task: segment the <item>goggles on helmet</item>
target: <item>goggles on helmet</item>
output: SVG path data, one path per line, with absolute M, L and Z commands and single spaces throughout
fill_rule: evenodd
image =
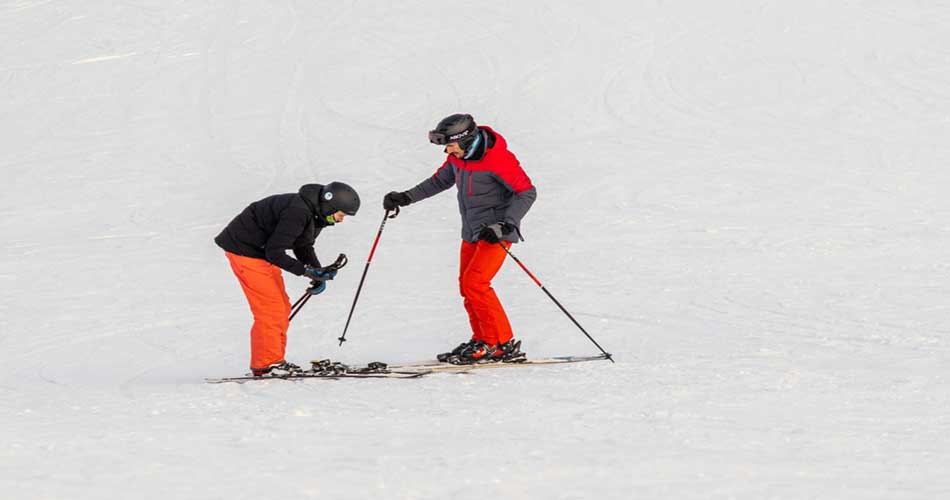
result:
M 428 133 L 429 140 L 432 144 L 441 145 L 446 145 L 455 142 L 460 142 L 474 133 L 474 130 L 466 130 L 450 135 L 443 132 L 433 130 Z

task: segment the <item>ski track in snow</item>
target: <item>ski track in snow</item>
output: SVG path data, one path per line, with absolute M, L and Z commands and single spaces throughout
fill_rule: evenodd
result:
M 950 161 L 950 9 L 942 5 L 795 2 L 518 4 L 486 5 L 453 16 L 422 2 L 175 3 L 147 1 L 89 5 L 21 1 L 0 8 L 0 106 L 4 144 L 0 151 L 0 347 L 9 356 L 0 383 L 0 491 L 11 498 L 256 498 L 276 495 L 309 498 L 942 498 L 950 495 L 950 404 L 947 323 Z M 464 110 L 504 134 L 540 191 L 514 252 L 618 361 L 431 375 L 417 380 L 319 380 L 208 385 L 202 379 L 245 372 L 251 314 L 213 237 L 248 202 L 307 183 L 344 180 L 359 188 L 362 213 L 321 235 L 316 248 L 323 261 L 345 251 L 351 265 L 293 321 L 287 358 L 298 363 L 326 357 L 349 363 L 418 361 L 465 340 L 468 326 L 457 290 L 458 220 L 454 190 L 408 208 L 386 226 L 343 349 L 336 344 L 380 219 L 380 197 L 431 176 L 443 158 L 424 134 L 442 116 Z M 530 357 L 597 352 L 514 263 L 508 263 L 494 284 Z M 288 294 L 296 300 L 306 284 L 287 275 Z

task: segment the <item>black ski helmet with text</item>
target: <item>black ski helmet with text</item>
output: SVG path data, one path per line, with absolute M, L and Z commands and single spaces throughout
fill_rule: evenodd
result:
M 429 132 L 429 139 L 431 143 L 438 145 L 446 145 L 453 142 L 458 143 L 463 150 L 468 150 L 476 138 L 477 126 L 472 116 L 468 114 L 453 114 L 441 120 L 438 124 L 435 129 Z
M 340 182 L 331 182 L 323 187 L 320 193 L 319 205 L 321 214 L 328 216 L 340 211 L 347 215 L 352 216 L 356 214 L 360 206 L 360 199 L 356 191 L 350 185 Z

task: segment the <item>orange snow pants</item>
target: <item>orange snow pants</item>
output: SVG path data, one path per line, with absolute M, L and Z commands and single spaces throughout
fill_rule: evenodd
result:
M 233 271 L 240 283 L 249 304 L 254 320 L 251 330 L 251 356 L 250 365 L 251 369 L 264 368 L 273 363 L 284 360 L 291 305 L 285 290 L 281 269 L 262 259 L 240 256 L 229 252 L 225 252 Z
M 491 281 L 500 269 L 508 253 L 497 244 L 480 241 L 473 243 L 462 240 L 460 254 L 460 271 L 459 278 L 460 292 L 464 299 L 463 303 L 469 317 L 474 339 L 483 341 L 491 345 L 507 342 L 513 335 L 509 321 L 503 308 L 491 285 Z M 506 248 L 510 248 L 511 242 L 502 242 Z

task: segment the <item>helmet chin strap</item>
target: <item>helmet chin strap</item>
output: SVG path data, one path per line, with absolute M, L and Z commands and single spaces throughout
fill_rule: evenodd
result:
M 330 215 L 325 216 L 326 221 L 331 224 L 335 224 L 337 222 L 332 214 Z

